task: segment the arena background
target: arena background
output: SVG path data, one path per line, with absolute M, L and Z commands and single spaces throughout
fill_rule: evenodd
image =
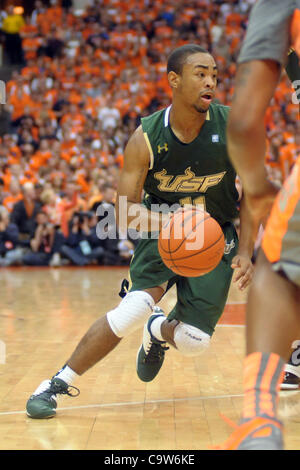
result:
M 171 97 L 165 70 L 166 59 L 171 50 L 182 44 L 194 42 L 206 47 L 214 56 L 219 69 L 219 82 L 216 98 L 220 103 L 230 105 L 233 94 L 236 60 L 254 0 L 209 1 L 139 0 L 120 1 L 116 0 L 52 0 L 48 2 L 27 0 L 14 3 L 2 1 L 0 17 L 1 35 L 1 60 L 0 79 L 5 82 L 6 95 L 5 104 L 1 104 L 0 123 L 0 266 L 24 265 L 45 266 L 128 265 L 136 241 L 100 240 L 96 234 L 97 217 L 95 213 L 99 205 L 113 204 L 118 176 L 123 164 L 123 151 L 129 136 L 138 125 L 141 117 L 169 104 Z M 297 120 L 298 106 L 292 102 L 292 86 L 284 72 L 265 119 L 268 138 L 266 164 L 270 178 L 281 184 L 294 162 L 299 151 L 299 124 Z
M 193 451 L 197 463 L 197 450 L 209 450 L 225 441 L 232 431 L 231 423 L 238 423 L 243 404 L 243 375 L 247 289 L 240 291 L 236 283 L 232 282 L 227 302 L 212 339 L 210 348 L 199 357 L 185 357 L 171 347 L 156 379 L 148 383 L 139 380 L 136 371 L 136 358 L 143 335 L 143 326 L 122 340 L 121 344 L 76 382 L 81 394 L 75 398 L 64 396 L 59 399 L 56 419 L 34 420 L 26 416 L 26 402 L 42 381 L 51 378 L 64 364 L 90 325 L 118 305 L 122 281 L 127 278 L 133 243 L 114 240 L 103 244 L 95 234 L 95 211 L 114 201 L 117 180 L 122 167 L 124 146 L 141 117 L 169 104 L 171 98 L 165 71 L 166 58 L 171 50 L 180 44 L 195 42 L 209 49 L 217 62 L 220 76 L 216 100 L 229 105 L 233 96 L 236 60 L 254 0 L 228 1 L 190 0 L 102 0 L 85 5 L 81 0 L 61 4 L 15 0 L 14 4 L 0 0 L 0 78 L 6 87 L 6 100 L 0 95 L 0 122 L 0 277 L 1 288 L 0 338 L 0 450 L 103 450 L 99 457 L 117 455 L 118 451 L 148 450 L 153 455 L 175 450 L 178 455 L 185 450 Z M 266 116 L 267 144 L 266 164 L 270 177 L 281 183 L 299 152 L 299 133 L 298 106 L 292 102 L 292 86 L 284 72 Z M 285 423 L 285 445 L 287 450 L 300 449 L 300 391 L 280 392 L 280 417 Z M 175 285 L 158 304 L 168 315 L 178 299 Z M 22 15 L 15 16 L 11 6 Z

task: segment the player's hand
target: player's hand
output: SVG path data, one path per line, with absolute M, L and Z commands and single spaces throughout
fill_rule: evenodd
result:
M 249 256 L 237 254 L 232 260 L 231 267 L 236 270 L 233 278 L 233 282 L 238 283 L 238 288 L 243 291 L 250 283 L 252 279 L 254 269 L 253 265 Z

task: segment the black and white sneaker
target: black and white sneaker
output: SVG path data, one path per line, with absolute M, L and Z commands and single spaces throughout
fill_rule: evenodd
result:
M 137 374 L 140 379 L 145 382 L 150 382 L 155 378 L 163 364 L 165 355 L 165 351 L 169 349 L 166 345 L 166 342 L 157 340 L 151 333 L 150 326 L 154 319 L 160 316 L 166 317 L 165 316 L 162 310 L 158 307 L 154 307 L 153 312 L 156 312 L 150 316 L 148 322 L 144 325 L 143 338 L 142 343 L 138 352 L 137 359 Z
M 282 383 L 281 386 L 281 390 L 296 390 L 299 388 L 300 382 L 300 378 L 296 375 L 290 372 L 285 372 L 284 378 Z
M 281 390 L 297 390 L 300 385 L 300 340 L 297 340 L 292 343 L 292 352 L 289 360 L 285 367 L 285 373 L 283 381 L 281 385 Z

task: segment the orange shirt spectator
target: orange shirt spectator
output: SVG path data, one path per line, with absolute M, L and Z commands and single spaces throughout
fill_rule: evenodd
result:
M 9 187 L 9 195 L 5 197 L 2 203 L 7 209 L 10 212 L 12 212 L 14 205 L 23 198 L 21 191 L 19 182 L 15 180 L 11 180 Z
M 9 105 L 11 106 L 12 110 L 12 121 L 14 121 L 21 117 L 23 114 L 24 116 L 24 111 L 25 107 L 30 106 L 32 103 L 30 95 L 29 95 L 18 90 L 18 91 L 9 98 Z

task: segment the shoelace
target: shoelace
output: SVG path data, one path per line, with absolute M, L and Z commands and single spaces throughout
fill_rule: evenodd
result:
M 77 387 L 70 385 L 65 389 L 62 388 L 61 385 L 58 384 L 54 382 L 51 382 L 50 388 L 49 391 L 56 395 L 57 394 L 67 395 L 71 397 L 75 397 L 79 395 L 80 394 L 80 390 Z M 76 391 L 74 392 L 76 393 L 72 393 L 72 390 Z
M 32 396 L 32 397 L 36 397 L 41 395 L 45 393 L 48 393 L 52 395 L 60 394 L 67 395 L 72 397 L 76 397 L 80 394 L 80 390 L 76 387 L 70 385 L 65 389 L 64 390 L 60 384 L 54 382 L 50 382 L 50 384 L 45 381 L 36 391 Z M 75 394 L 71 392 L 72 389 L 75 390 Z
M 147 354 L 145 358 L 145 362 L 155 362 L 160 361 L 164 354 L 164 351 L 168 350 L 170 348 L 162 345 L 158 343 L 152 342 L 151 347 L 148 349 Z

